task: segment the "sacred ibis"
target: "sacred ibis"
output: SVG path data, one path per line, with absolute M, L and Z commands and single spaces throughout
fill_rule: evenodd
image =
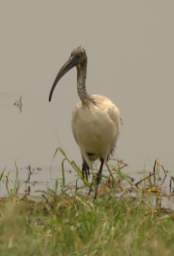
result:
M 54 89 L 59 81 L 68 71 L 74 67 L 76 67 L 77 71 L 77 89 L 78 95 L 80 99 L 80 103 L 76 105 L 72 114 L 72 129 L 75 140 L 79 146 L 83 162 L 82 165 L 82 172 L 84 176 L 88 177 L 92 162 L 98 159 L 100 160 L 100 167 L 98 171 L 96 179 L 95 198 L 97 197 L 98 188 L 101 178 L 103 166 L 105 163 L 108 167 L 107 162 L 115 147 L 119 133 L 120 127 L 120 112 L 118 108 L 111 100 L 104 96 L 98 95 L 91 95 L 87 93 L 86 86 L 87 62 L 87 57 L 85 49 L 81 47 L 77 47 L 79 48 L 74 49 L 66 63 L 61 67 L 55 79 L 49 94 L 49 101 L 51 101 Z

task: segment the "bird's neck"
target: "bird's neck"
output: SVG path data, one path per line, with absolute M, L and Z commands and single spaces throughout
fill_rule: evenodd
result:
M 79 66 L 77 66 L 77 89 L 78 95 L 80 99 L 82 102 L 83 103 L 90 101 L 90 97 L 91 98 L 86 89 L 86 82 L 87 66 L 87 62 L 85 62 Z

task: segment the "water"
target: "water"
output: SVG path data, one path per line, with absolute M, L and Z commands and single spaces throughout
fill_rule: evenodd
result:
M 131 176 L 145 169 L 147 173 L 152 167 L 155 159 L 159 159 L 168 171 L 174 172 L 173 141 L 174 120 L 173 115 L 174 103 L 173 99 L 174 91 L 174 78 L 173 74 L 174 64 L 174 36 L 172 32 L 174 20 L 173 11 L 173 1 L 167 4 L 162 2 L 157 5 L 153 2 L 128 3 L 112 1 L 109 5 L 107 2 L 95 1 L 95 3 L 77 1 L 78 4 L 62 2 L 60 7 L 58 0 L 51 4 L 29 1 L 25 4 L 21 1 L 9 4 L 8 1 L 2 1 L 0 11 L 1 46 L 0 51 L 0 65 L 1 69 L 0 88 L 0 168 L 13 172 L 15 163 L 22 169 L 31 164 L 32 168 L 42 167 L 46 183 L 49 178 L 49 168 L 52 164 L 52 157 L 57 147 L 62 147 L 70 158 L 80 163 L 80 157 L 78 148 L 75 143 L 71 131 L 71 112 L 78 99 L 76 89 L 76 75 L 74 70 L 65 77 L 55 91 L 53 102 L 48 103 L 48 96 L 52 83 L 59 68 L 67 59 L 72 49 L 80 45 L 86 48 L 88 57 L 87 89 L 91 93 L 105 95 L 112 99 L 120 108 L 124 124 L 122 128 L 115 155 L 118 159 L 122 159 L 128 163 L 127 169 Z M 21 113 L 14 103 L 22 96 L 23 105 Z M 42 179 L 40 172 L 37 177 Z M 100 5 L 100 12 L 97 11 Z

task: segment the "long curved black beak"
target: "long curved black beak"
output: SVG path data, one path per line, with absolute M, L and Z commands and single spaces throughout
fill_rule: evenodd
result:
M 70 57 L 68 61 L 62 66 L 57 75 L 51 88 L 49 95 L 49 102 L 51 101 L 54 90 L 57 84 L 62 77 L 71 69 L 76 66 L 79 62 L 79 58 L 76 56 L 72 56 L 74 57 Z

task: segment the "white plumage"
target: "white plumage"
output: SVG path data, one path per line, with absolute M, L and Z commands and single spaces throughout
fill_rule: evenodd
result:
M 63 75 L 72 68 L 76 65 L 77 71 L 77 86 L 78 94 L 81 100 L 82 101 L 75 106 L 72 116 L 72 129 L 74 137 L 76 141 L 79 146 L 83 161 L 82 169 L 84 177 L 88 178 L 90 166 L 92 162 L 98 159 L 101 161 L 101 165 L 97 174 L 96 182 L 95 199 L 97 195 L 98 186 L 100 182 L 103 164 L 106 163 L 116 144 L 119 133 L 120 127 L 120 112 L 118 108 L 111 100 L 106 97 L 98 95 L 89 95 L 86 90 L 86 84 L 85 86 L 87 67 L 87 58 L 86 53 L 84 49 L 79 47 L 72 52 L 70 57 L 68 61 L 63 65 L 58 74 L 55 80 L 51 89 L 49 97 L 49 101 L 51 101 L 52 95 L 55 87 L 58 82 Z
M 96 104 L 90 102 L 88 105 L 84 105 L 80 102 L 75 108 L 73 112 L 72 119 L 72 128 L 74 137 L 76 141 L 80 148 L 82 156 L 84 157 L 88 164 L 90 164 L 90 160 L 102 159 L 106 160 L 112 151 L 114 149 L 119 132 L 120 122 L 120 116 L 119 109 L 107 98 L 103 96 L 97 95 L 92 96 Z M 93 154 L 90 159 L 87 153 Z

